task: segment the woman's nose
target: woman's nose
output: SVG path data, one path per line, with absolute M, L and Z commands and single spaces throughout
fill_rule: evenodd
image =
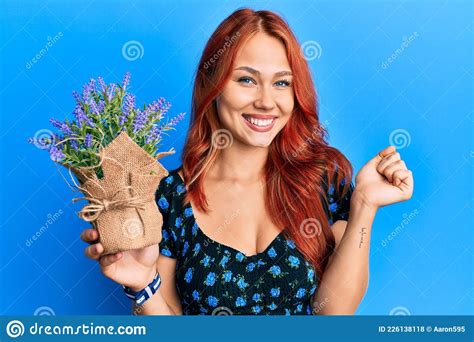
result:
M 275 105 L 275 103 L 270 90 L 269 91 L 266 87 L 262 87 L 260 91 L 258 93 L 257 98 L 254 102 L 255 107 L 260 109 L 269 110 L 273 109 Z

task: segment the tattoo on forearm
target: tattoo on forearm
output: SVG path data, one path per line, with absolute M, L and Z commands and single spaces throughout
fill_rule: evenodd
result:
M 361 235 L 360 238 L 359 248 L 361 248 L 364 241 L 364 235 L 367 234 L 365 231 L 367 229 L 366 227 L 362 227 L 360 232 L 358 233 Z

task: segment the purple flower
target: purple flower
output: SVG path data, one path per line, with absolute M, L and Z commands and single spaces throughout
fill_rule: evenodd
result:
M 50 156 L 53 161 L 57 162 L 63 160 L 65 156 L 63 152 L 56 146 L 52 146 L 50 150 Z
M 44 137 L 42 138 L 30 138 L 28 139 L 28 143 L 33 144 L 39 148 L 45 150 L 49 150 L 52 144 L 52 139 Z
M 97 108 L 99 112 L 102 112 L 104 110 L 105 106 L 105 101 L 102 100 L 101 99 L 97 105 Z
M 149 135 L 148 135 L 146 140 L 146 144 L 149 144 L 155 141 L 157 141 L 159 130 L 158 126 L 154 125 L 150 131 Z
M 92 145 L 92 135 L 89 133 L 87 133 L 85 139 L 85 143 L 84 143 L 86 147 L 86 148 L 90 148 Z
M 178 123 L 184 118 L 185 114 L 186 113 L 181 113 L 179 114 L 170 120 L 169 125 L 168 123 L 168 127 L 172 127 L 176 125 Z
M 106 92 L 106 90 L 107 88 L 105 83 L 102 77 L 100 76 L 99 75 L 98 79 L 101 89 L 102 92 Z
M 157 102 L 158 102 L 158 106 L 159 110 L 163 113 L 165 113 L 171 108 L 171 104 L 170 102 L 166 102 L 165 98 L 161 97 L 160 98 Z
M 73 135 L 73 133 L 70 127 L 65 123 L 59 121 L 53 118 L 50 118 L 50 121 L 53 126 L 58 129 L 62 131 L 65 136 L 69 136 Z
M 87 85 L 86 83 L 83 87 L 83 98 L 84 102 L 88 103 L 91 97 L 91 93 L 95 91 L 95 85 L 96 81 L 93 79 L 91 79 Z
M 123 114 L 120 118 L 119 121 L 119 125 L 122 126 L 123 126 L 129 115 L 131 111 L 135 106 L 135 96 L 131 94 L 127 94 L 126 96 L 125 94 L 123 109 Z
M 75 140 L 71 140 L 70 143 L 70 145 L 72 149 L 77 151 L 79 147 L 77 141 Z
M 115 90 L 116 86 L 114 83 L 111 83 L 109 86 L 109 91 L 107 95 L 107 98 L 109 102 L 111 101 L 114 95 Z
M 163 126 L 159 128 L 157 134 L 156 140 L 158 141 L 162 138 L 161 137 L 163 130 Z
M 122 83 L 122 87 L 124 91 L 125 92 L 128 85 L 129 85 L 130 77 L 131 76 L 130 72 L 126 72 L 124 76 L 123 82 Z
M 148 113 L 145 111 L 141 111 L 139 108 L 136 112 L 135 118 L 133 124 L 133 132 L 134 134 L 144 128 L 148 120 Z
M 162 96 L 159 100 L 157 100 L 153 101 L 150 105 L 149 104 L 146 110 L 149 113 L 160 113 L 161 115 L 167 112 L 171 106 L 171 103 L 167 102 L 166 101 Z
M 82 104 L 82 100 L 78 92 L 77 91 L 73 91 L 72 94 L 74 98 L 78 105 L 81 105 Z
M 83 124 L 84 123 L 93 128 L 95 127 L 94 123 L 92 121 L 84 111 L 81 105 L 77 105 L 75 108 L 73 113 L 77 122 L 79 127 L 82 128 Z
M 91 98 L 88 103 L 90 107 L 92 113 L 96 114 L 98 117 L 100 114 L 100 112 L 98 107 L 97 104 L 93 98 Z

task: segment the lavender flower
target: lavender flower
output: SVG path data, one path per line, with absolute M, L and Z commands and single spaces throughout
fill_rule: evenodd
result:
M 83 98 L 84 102 L 88 103 L 90 101 L 91 93 L 95 91 L 95 85 L 96 81 L 93 79 L 91 79 L 87 85 L 86 83 L 83 87 Z
M 141 111 L 139 108 L 136 112 L 135 118 L 133 124 L 133 133 L 135 134 L 139 131 L 144 128 L 148 120 L 148 113 L 145 111 Z
M 77 140 L 71 140 L 70 143 L 71 148 L 76 151 L 79 149 L 78 143 Z
M 52 142 L 52 139 L 44 137 L 40 138 L 30 138 L 28 139 L 28 143 L 33 144 L 39 148 L 45 150 L 49 150 L 51 146 Z
M 156 100 L 157 104 L 158 110 L 164 114 L 165 113 L 170 109 L 171 105 L 171 103 L 166 101 L 166 99 L 162 97 L 161 96 L 157 102 Z
M 53 118 L 50 118 L 50 121 L 52 125 L 56 128 L 61 130 L 64 134 L 65 136 L 69 136 L 73 135 L 73 133 L 70 127 L 65 123 L 59 121 Z
M 77 105 L 75 108 L 73 113 L 78 124 L 79 128 L 82 128 L 84 123 L 93 128 L 95 127 L 94 123 L 93 122 L 84 111 L 81 105 Z
M 161 138 L 163 131 L 169 130 L 185 117 L 185 113 L 180 113 L 175 117 L 171 119 L 169 123 L 158 128 L 157 132 L 156 133 L 156 138 L 153 139 L 156 141 L 162 140 L 161 139 Z
M 97 81 L 91 78 L 82 88 L 82 93 L 75 91 L 71 92 L 76 102 L 73 113 L 75 119 L 71 121 L 67 119 L 62 121 L 51 118 L 50 123 L 58 130 L 59 134 L 50 134 L 46 137 L 36 137 L 28 139 L 28 142 L 34 144 L 38 147 L 49 151 L 51 159 L 56 162 L 62 161 L 67 162 L 72 166 L 79 167 L 86 165 L 95 165 L 96 161 L 91 158 L 91 152 L 95 151 L 97 147 L 113 140 L 123 131 L 127 132 L 146 152 L 153 156 L 157 153 L 157 145 L 163 133 L 175 127 L 184 117 L 183 112 L 163 124 L 161 120 L 172 105 L 162 97 L 147 106 L 136 108 L 136 99 L 134 95 L 126 92 L 129 87 L 131 74 L 127 72 L 124 76 L 122 83 L 112 83 L 108 86 L 102 77 L 98 77 Z M 99 179 L 103 175 L 101 170 L 96 170 Z
M 105 106 L 105 101 L 102 100 L 101 99 L 97 105 L 97 109 L 100 113 L 101 112 L 104 110 Z
M 125 97 L 123 109 L 123 113 L 121 117 L 119 119 L 119 125 L 122 126 L 123 126 L 129 116 L 131 111 L 135 106 L 135 96 L 131 94 L 127 94 Z
M 157 141 L 161 140 L 161 136 L 163 131 L 163 126 L 161 127 L 159 127 L 156 138 L 156 142 Z
M 55 128 L 60 129 L 62 128 L 62 122 L 59 121 L 54 119 L 55 118 L 50 118 L 49 122 L 50 120 L 50 122 Z
M 181 113 L 179 114 L 170 120 L 169 124 L 166 126 L 171 127 L 172 127 L 176 125 L 184 118 L 185 114 L 186 113 Z
M 96 116 L 100 116 L 100 112 L 96 102 L 95 100 L 91 98 L 88 103 L 90 107 L 92 113 L 98 115 Z
M 82 100 L 78 92 L 77 91 L 73 91 L 72 94 L 75 100 L 78 105 L 82 105 Z
M 65 156 L 62 150 L 61 150 L 56 146 L 52 146 L 49 152 L 50 152 L 50 156 L 52 160 L 56 162 L 60 161 L 65 158 Z
M 159 130 L 158 126 L 154 125 L 150 131 L 149 135 L 148 135 L 146 140 L 146 144 L 149 144 L 153 142 L 157 141 Z
M 106 92 L 107 88 L 105 83 L 102 77 L 100 76 L 99 75 L 98 79 L 101 89 L 102 92 Z
M 125 92 L 128 85 L 129 85 L 130 77 L 131 76 L 130 72 L 126 72 L 124 76 L 124 78 L 122 84 L 123 84 L 122 87 L 124 92 Z
M 112 84 L 109 85 L 109 91 L 107 95 L 107 100 L 110 102 L 112 99 L 113 98 L 116 86 L 116 85 L 112 83 Z
M 92 145 L 92 135 L 89 133 L 87 133 L 85 137 L 85 143 L 84 143 L 86 148 L 90 148 Z

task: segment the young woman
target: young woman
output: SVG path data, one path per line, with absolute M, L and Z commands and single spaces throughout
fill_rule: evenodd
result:
M 378 208 L 409 199 L 413 191 L 413 176 L 393 146 L 382 150 L 360 170 L 353 184 L 351 163 L 335 148 L 328 146 L 325 131 L 318 118 L 316 95 L 308 66 L 295 37 L 283 19 L 273 12 L 244 9 L 235 12 L 222 22 L 208 41 L 199 64 L 194 86 L 191 125 L 182 159 L 182 166 L 163 179 L 156 194 L 157 205 L 163 216 L 163 238 L 160 245 L 103 256 L 97 231 L 89 228 L 82 233 L 82 238 L 92 245 L 86 248 L 86 255 L 99 261 L 104 275 L 134 291 L 144 289 L 159 274 L 162 286 L 134 312 L 141 314 L 353 314 L 362 300 L 368 285 L 368 258 L 372 224 Z

